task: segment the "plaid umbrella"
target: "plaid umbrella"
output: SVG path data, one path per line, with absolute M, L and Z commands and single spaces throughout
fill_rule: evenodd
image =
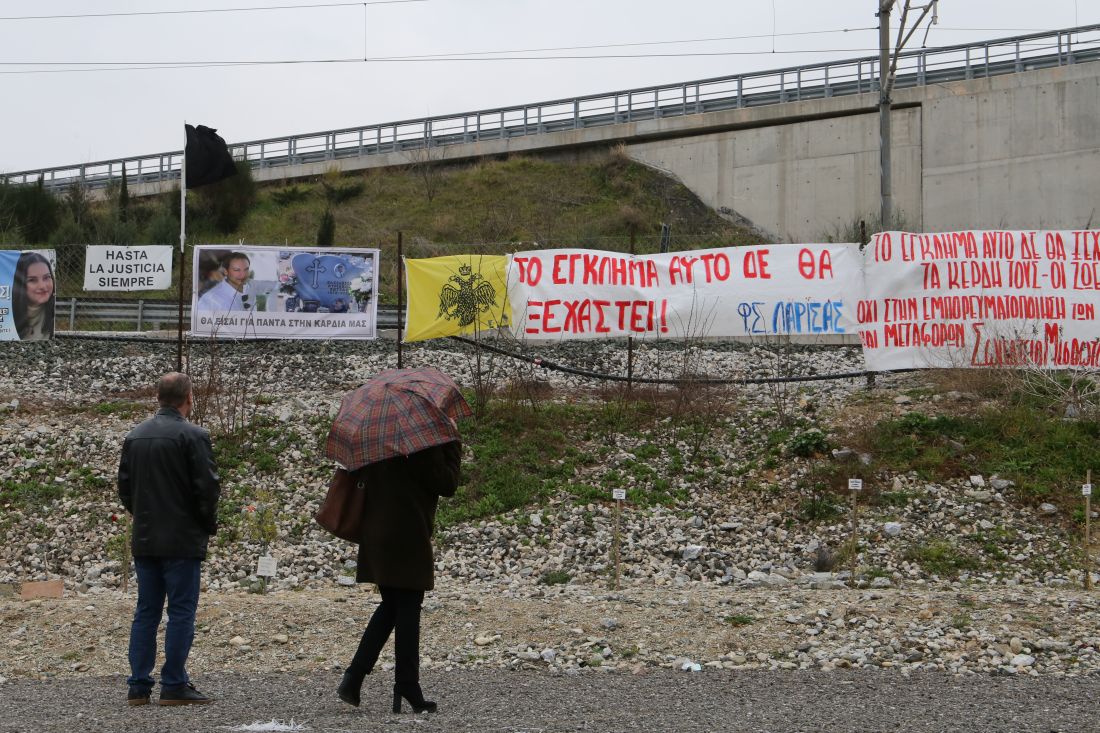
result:
M 459 439 L 456 420 L 473 412 L 451 378 L 433 366 L 414 369 L 392 369 L 383 371 L 360 387 L 344 396 L 326 442 L 325 455 L 351 470 L 392 457 L 408 454 Z

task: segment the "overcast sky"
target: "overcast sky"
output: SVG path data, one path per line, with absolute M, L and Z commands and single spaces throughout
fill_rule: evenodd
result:
M 874 54 L 877 48 L 876 0 L 399 0 L 382 4 L 305 0 L 0 0 L 0 171 L 9 172 L 179 150 L 183 145 L 183 121 L 215 127 L 229 143 L 540 101 Z M 938 25 L 929 32 L 926 45 L 937 46 L 1100 22 L 1100 1 L 1084 0 L 940 0 Z M 226 62 L 299 62 L 228 67 L 134 69 L 140 66 Z M 31 19 L 27 16 L 147 13 L 143 15 Z M 477 60 L 438 59 L 439 54 L 477 54 Z M 613 56 L 618 58 L 529 59 L 540 56 Z M 433 57 L 429 60 L 378 60 L 394 57 Z M 925 34 L 919 33 L 909 47 L 919 47 Z M 492 60 L 491 51 L 510 60 Z

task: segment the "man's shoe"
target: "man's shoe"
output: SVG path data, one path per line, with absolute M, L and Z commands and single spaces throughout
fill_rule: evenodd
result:
M 171 689 L 162 689 L 159 700 L 159 705 L 165 706 L 204 704 L 212 702 L 212 699 L 197 691 L 193 684 L 188 683 L 180 687 Z
M 149 704 L 150 700 L 150 691 L 146 690 L 130 689 L 127 696 L 127 704 L 130 706 L 139 706 Z

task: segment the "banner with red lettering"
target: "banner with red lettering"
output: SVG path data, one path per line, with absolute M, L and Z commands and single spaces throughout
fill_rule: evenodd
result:
M 1095 312 L 1100 293 L 1100 231 L 966 231 L 935 234 L 896 232 L 876 233 L 865 251 L 865 281 L 855 314 L 868 370 L 907 368 L 998 367 L 1075 368 L 1100 366 L 1100 331 Z
M 725 248 L 636 256 L 620 253 L 578 249 L 557 249 L 512 254 L 508 270 L 508 289 L 513 315 L 513 330 L 518 338 L 571 340 L 619 337 L 662 338 L 845 334 L 853 331 L 855 323 L 854 309 L 862 280 L 860 251 L 855 244 L 785 244 Z

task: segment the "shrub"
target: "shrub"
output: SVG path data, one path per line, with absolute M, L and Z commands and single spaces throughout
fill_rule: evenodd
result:
M 273 201 L 279 206 L 285 207 L 303 201 L 308 196 L 308 192 L 304 187 L 296 185 L 291 185 L 282 189 L 273 191 L 271 195 Z
M 236 161 L 237 174 L 216 183 L 197 189 L 197 206 L 195 212 L 199 221 L 223 234 L 230 234 L 237 230 L 247 215 L 256 198 L 256 187 L 250 164 L 246 161 Z
M 825 453 L 829 450 L 828 442 L 824 433 L 820 429 L 812 428 L 797 433 L 788 440 L 786 448 L 789 454 L 800 457 L 806 458 Z
M 737 627 L 750 625 L 756 621 L 754 616 L 742 614 L 735 614 L 724 618 L 725 622 L 731 625 Z
M 568 572 L 560 570 L 555 571 L 549 571 L 543 574 L 539 579 L 539 583 L 545 585 L 553 585 L 566 584 L 571 580 L 571 576 Z
M 36 244 L 47 243 L 58 222 L 60 211 L 60 205 L 53 195 L 44 189 L 44 181 L 40 178 L 36 184 L 15 186 L 0 183 L 0 229 L 17 229 L 24 244 Z
M 927 543 L 916 544 L 907 549 L 903 557 L 906 561 L 918 563 L 926 572 L 943 577 L 953 577 L 964 571 L 979 569 L 980 563 L 976 558 L 962 550 L 950 540 L 934 540 Z
M 333 247 L 335 240 L 335 218 L 330 208 L 326 208 L 322 215 L 318 229 L 316 242 L 318 247 Z

